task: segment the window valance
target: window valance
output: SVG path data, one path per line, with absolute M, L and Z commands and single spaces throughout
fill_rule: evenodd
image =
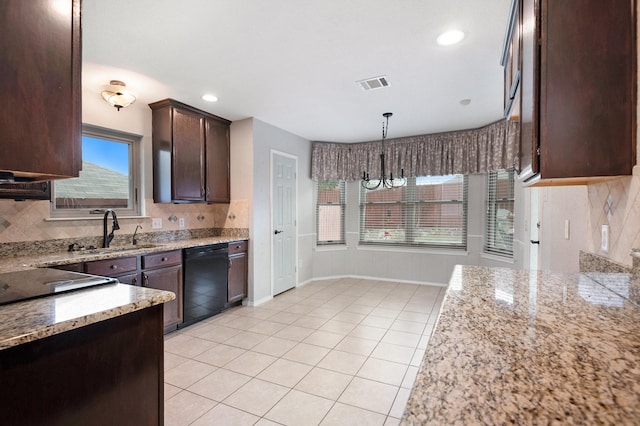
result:
M 460 174 L 476 174 L 513 167 L 517 152 L 518 122 L 501 120 L 480 128 L 386 140 L 384 145 L 386 169 L 398 176 L 402 168 L 406 177 Z M 312 180 L 344 180 L 349 181 L 360 180 L 365 169 L 372 177 L 380 175 L 380 164 L 381 142 L 348 143 L 314 142 L 312 146 Z

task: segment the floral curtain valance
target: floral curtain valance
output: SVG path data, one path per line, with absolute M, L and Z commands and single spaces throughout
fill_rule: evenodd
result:
M 515 121 L 502 120 L 481 128 L 388 140 L 384 142 L 386 172 L 399 176 L 402 168 L 406 177 L 460 174 L 473 174 L 513 167 L 517 149 L 516 143 L 519 127 Z M 352 181 L 361 179 L 363 171 L 367 171 L 372 178 L 380 176 L 380 164 L 381 142 L 371 142 L 347 144 L 324 142 L 314 142 L 312 148 L 312 180 L 341 180 Z

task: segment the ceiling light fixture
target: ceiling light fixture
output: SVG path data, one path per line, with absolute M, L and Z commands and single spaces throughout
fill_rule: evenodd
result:
M 438 36 L 436 41 L 439 45 L 444 46 L 448 46 L 453 45 L 462 41 L 465 35 L 463 31 L 457 30 L 451 30 L 443 33 Z
M 381 164 L 381 175 L 379 179 L 370 179 L 369 173 L 364 170 L 361 186 L 368 190 L 375 190 L 381 186 L 388 189 L 400 187 L 406 185 L 407 181 L 406 177 L 404 175 L 404 170 L 401 168 L 401 177 L 394 179 L 392 171 L 388 177 L 386 176 L 385 163 L 384 142 L 387 135 L 389 117 L 393 115 L 391 112 L 387 112 L 382 115 L 386 120 L 386 125 L 383 121 L 381 148 L 380 160 Z
M 136 98 L 135 96 L 126 90 L 126 86 L 124 82 L 117 80 L 111 80 L 110 83 L 109 88 L 101 92 L 101 95 L 106 102 L 115 107 L 118 111 L 122 108 L 125 108 L 135 102 Z
M 218 99 L 215 95 L 209 94 L 204 94 L 202 97 L 202 99 L 208 102 L 214 102 L 218 101 Z

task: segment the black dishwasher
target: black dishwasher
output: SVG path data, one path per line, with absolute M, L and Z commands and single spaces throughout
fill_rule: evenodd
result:
M 227 301 L 228 259 L 228 244 L 218 244 L 183 249 L 184 286 L 183 293 L 183 323 L 179 325 L 179 329 L 221 312 L 224 308 Z

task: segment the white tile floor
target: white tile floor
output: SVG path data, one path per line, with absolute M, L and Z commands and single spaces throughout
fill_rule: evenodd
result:
M 395 425 L 399 423 L 438 312 L 445 288 L 356 279 L 334 279 L 314 282 L 287 292 L 257 307 L 238 307 L 165 337 L 165 425 L 183 425 Z

